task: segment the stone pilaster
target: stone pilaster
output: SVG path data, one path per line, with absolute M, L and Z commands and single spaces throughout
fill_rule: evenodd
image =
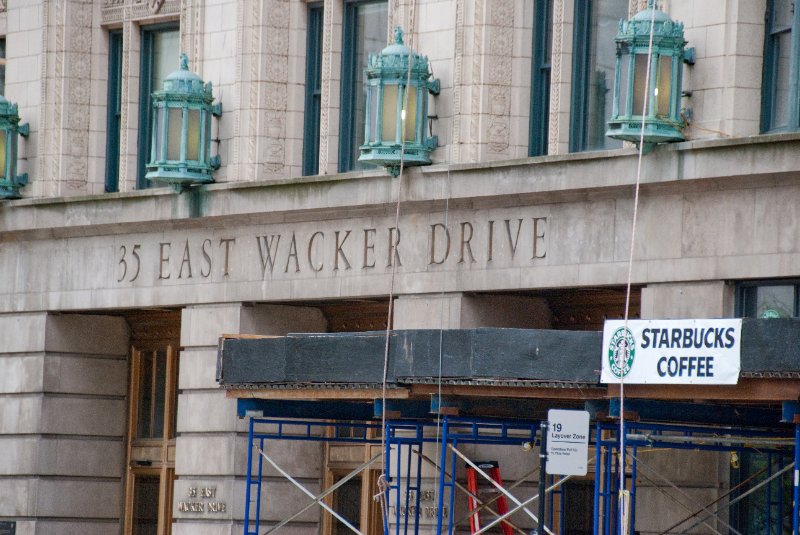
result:
M 734 302 L 734 287 L 724 281 L 695 282 L 650 284 L 642 290 L 641 316 L 645 319 L 721 318 L 726 317 L 732 317 Z
M 428 329 L 432 328 L 455 329 L 467 329 L 483 327 L 512 328 L 552 328 L 552 315 L 545 300 L 537 298 L 514 296 L 469 296 L 459 293 L 447 293 L 445 294 L 432 294 L 398 297 L 394 302 L 394 312 L 393 325 L 395 329 Z
M 284 335 L 290 332 L 325 332 L 327 323 L 318 309 L 306 307 L 270 306 L 247 306 L 238 304 L 192 306 L 183 310 L 181 329 L 181 352 L 175 469 L 176 477 L 173 502 L 173 535 L 233 534 L 241 532 L 244 515 L 248 445 L 247 440 L 248 420 L 236 418 L 236 400 L 227 398 L 215 381 L 218 337 L 224 334 Z M 312 492 L 319 492 L 323 451 L 320 444 L 270 441 L 270 453 L 294 476 L 300 477 Z M 287 481 L 270 471 L 264 485 L 262 500 L 262 522 L 272 522 L 282 519 L 300 507 L 307 499 Z M 214 488 L 214 501 L 225 504 L 224 510 L 215 513 L 181 511 L 180 503 L 189 501 L 189 488 Z M 305 524 L 318 522 L 318 511 L 312 510 L 299 520 Z
M 45 313 L 0 315 L 0 330 L 5 334 L 0 346 L 0 452 L 0 520 L 17 520 L 16 535 L 45 534 L 112 534 L 119 533 L 123 502 L 124 439 L 126 416 L 128 329 L 123 318 L 91 315 L 53 315 Z

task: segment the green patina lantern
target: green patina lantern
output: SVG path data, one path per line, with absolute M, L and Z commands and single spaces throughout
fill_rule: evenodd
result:
M 8 101 L 4 96 L 0 95 L 0 199 L 17 199 L 21 197 L 19 190 L 22 186 L 26 185 L 28 181 L 27 173 L 16 175 L 17 163 L 18 135 L 27 137 L 29 133 L 29 127 L 27 123 L 20 125 L 20 118 L 18 114 L 18 108 L 16 104 Z
M 673 21 L 668 15 L 656 8 L 654 0 L 649 0 L 647 8 L 626 21 L 620 21 L 619 32 L 616 37 L 616 51 L 615 86 L 612 117 L 608 122 L 607 136 L 640 144 L 644 128 L 643 140 L 647 150 L 657 143 L 685 140 L 681 129 L 686 125 L 681 117 L 682 75 L 682 65 L 684 61 L 691 63 L 693 49 L 686 49 L 682 23 Z M 650 41 L 651 19 L 653 23 L 652 52 L 650 59 L 649 85 L 646 82 Z M 647 88 L 646 109 L 643 117 L 646 84 Z
M 360 148 L 359 162 L 385 166 L 392 176 L 398 176 L 402 158 L 404 166 L 430 165 L 430 152 L 437 146 L 437 138 L 426 136 L 426 125 L 428 117 L 428 93 L 439 95 L 439 81 L 432 78 L 427 57 L 413 53 L 403 42 L 403 31 L 398 27 L 394 31 L 395 42 L 376 54 L 370 54 L 366 71 L 366 112 L 364 144 Z
M 180 68 L 167 76 L 163 83 L 162 89 L 152 94 L 154 119 L 150 161 L 147 166 L 146 178 L 152 180 L 171 185 L 179 190 L 194 186 L 213 182 L 212 172 L 220 167 L 219 155 L 210 156 L 211 130 L 211 116 L 220 117 L 221 103 L 213 104 L 212 83 L 206 83 L 188 68 L 188 59 L 185 53 L 180 55 Z

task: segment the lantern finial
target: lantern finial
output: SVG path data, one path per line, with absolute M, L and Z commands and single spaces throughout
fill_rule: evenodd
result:
M 179 66 L 181 70 L 189 71 L 188 70 L 188 57 L 186 53 L 184 52 L 183 51 L 180 55 Z
M 402 27 L 399 26 L 395 27 L 394 32 L 395 44 L 399 44 L 402 45 L 403 43 L 403 32 Z

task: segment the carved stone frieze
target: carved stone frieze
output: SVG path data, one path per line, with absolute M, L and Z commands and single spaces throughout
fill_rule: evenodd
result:
M 487 42 L 485 46 L 487 70 L 482 83 L 488 85 L 488 98 L 486 142 L 488 149 L 491 153 L 506 154 L 510 144 L 510 106 L 511 96 L 510 92 L 513 76 L 512 69 L 514 22 L 514 0 L 494 0 L 486 6 L 490 10 L 487 14 Z
M 562 54 L 565 24 L 564 17 L 564 0 L 554 0 L 553 7 L 553 31 L 551 49 L 551 65 L 550 118 L 548 125 L 548 153 L 554 154 L 558 152 L 557 148 L 560 136 L 558 115 L 561 109 L 561 104 L 560 100 L 562 84 Z
M 463 112 L 462 108 L 463 92 L 465 91 L 463 75 L 463 65 L 465 57 L 465 35 L 464 25 L 465 9 L 465 0 L 457 0 L 456 9 L 455 48 L 454 57 L 453 84 L 454 89 L 453 94 L 453 117 L 450 159 L 454 162 L 460 162 L 460 152 L 462 139 L 461 130 L 461 125 Z
M 182 13 L 181 4 L 181 0 L 104 0 L 101 18 L 103 24 L 110 24 L 121 23 L 127 20 L 132 20 L 141 21 L 153 16 L 178 15 Z
M 269 60 L 264 71 L 266 81 L 262 82 L 265 96 L 266 130 L 259 133 L 265 136 L 265 143 L 263 159 L 266 172 L 280 172 L 285 166 L 285 126 L 287 118 L 286 113 L 288 106 L 289 35 L 290 5 L 289 0 L 267 0 L 266 17 L 266 49 Z

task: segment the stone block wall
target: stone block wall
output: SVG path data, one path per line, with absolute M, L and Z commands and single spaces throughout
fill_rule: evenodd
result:
M 326 321 L 319 309 L 309 307 L 265 306 L 247 306 L 239 304 L 213 305 L 189 306 L 183 310 L 181 326 L 181 355 L 178 385 L 178 407 L 173 512 L 173 534 L 212 535 L 241 533 L 244 518 L 248 448 L 248 419 L 237 419 L 235 399 L 228 398 L 215 382 L 218 335 L 225 334 L 285 335 L 289 332 L 325 332 Z M 294 476 L 299 476 L 310 491 L 318 494 L 321 484 L 322 450 L 321 444 L 285 443 L 276 441 L 269 444 L 270 454 Z M 292 513 L 307 499 L 286 480 L 272 471 L 265 471 L 266 475 L 262 497 L 262 522 L 277 522 Z M 214 488 L 214 497 L 205 502 L 225 503 L 223 510 L 196 512 L 182 511 L 181 502 L 191 501 L 189 488 Z M 315 508 L 296 521 L 294 528 L 305 529 L 319 523 L 319 509 Z
M 128 331 L 123 318 L 88 315 L 55 315 L 44 313 L 0 315 L 0 325 L 7 336 L 0 347 L 0 432 L 0 502 L 0 519 L 15 520 L 18 535 L 83 534 L 115 534 L 119 532 L 123 500 L 124 441 L 126 414 Z

